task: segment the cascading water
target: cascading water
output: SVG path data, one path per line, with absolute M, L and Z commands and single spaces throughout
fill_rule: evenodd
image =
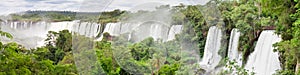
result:
M 140 41 L 150 36 L 154 38 L 155 40 L 160 39 L 164 41 L 169 41 L 175 39 L 175 34 L 179 34 L 180 33 L 182 29 L 182 25 L 172 25 L 170 28 L 165 25 L 163 25 L 159 23 L 153 23 L 147 22 L 145 23 L 110 23 L 106 24 L 105 29 L 104 27 L 104 32 L 110 33 L 110 35 L 117 36 L 119 36 L 121 34 L 128 34 L 128 40 L 137 41 L 135 42 Z M 144 36 L 140 36 L 138 37 L 134 35 L 136 35 L 146 35 Z M 99 42 L 102 38 L 102 35 L 98 40 Z
M 242 55 L 238 50 L 238 46 L 239 42 L 240 32 L 239 33 L 238 29 L 232 29 L 230 38 L 229 42 L 228 53 L 228 57 L 230 61 L 235 61 L 238 66 L 242 66 Z
M 5 22 L 7 23 L 3 23 L 5 24 L 1 26 L 3 27 L 1 27 L 3 31 L 11 33 L 14 37 L 14 39 L 12 40 L 6 38 L 2 38 L 1 42 L 2 41 L 5 42 L 9 42 L 13 41 L 17 42 L 22 45 L 26 47 L 27 48 L 33 48 L 37 46 L 39 46 L 39 44 L 37 44 L 42 42 L 40 41 L 46 40 L 42 37 L 48 37 L 46 36 L 47 32 L 45 29 L 46 25 L 46 23 L 44 22 L 37 22 L 30 25 L 30 23 L 23 23 L 22 25 L 22 22 Z M 20 28 L 23 27 L 25 28 Z
M 106 25 L 104 31 L 105 32 L 107 32 L 111 34 L 109 35 L 114 35 L 115 36 L 120 34 L 120 23 L 109 23 L 107 24 Z
M 221 30 L 216 27 L 217 26 L 211 26 L 213 27 L 209 27 L 211 28 L 209 29 L 207 38 L 204 52 L 204 55 L 201 62 L 200 63 L 200 67 L 206 70 L 207 74 L 208 73 L 214 70 L 217 65 L 218 65 L 220 60 L 221 60 L 221 56 L 218 53 L 219 49 L 220 51 L 221 44 L 222 34 Z
M 13 41 L 6 38 L 6 39 L 0 41 L 9 42 L 14 41 L 19 43 L 27 48 L 33 48 L 43 46 L 45 42 L 44 41 L 47 37 L 48 31 L 53 31 L 57 32 L 63 30 L 70 30 L 70 31 L 79 33 L 79 34 L 91 37 L 97 36 L 99 33 L 101 28 L 98 28 L 102 26 L 100 26 L 96 23 L 85 22 L 75 21 L 53 22 L 49 22 L 51 23 L 45 22 L 34 22 L 30 21 L 26 22 L 26 21 L 21 22 L 17 21 L 3 21 L 2 23 L 1 21 L 1 26 L 2 30 L 11 33 L 14 37 Z M 151 23 L 147 22 L 145 23 L 108 23 L 104 29 L 104 32 L 107 32 L 114 36 L 119 36 L 117 35 L 128 33 L 129 40 L 132 36 L 133 37 L 132 39 L 136 41 L 145 39 L 146 38 L 151 36 L 155 39 L 160 39 L 164 41 L 169 41 L 175 39 L 175 34 L 181 33 L 182 25 L 174 25 L 170 27 L 157 23 Z M 133 34 L 150 35 L 148 36 L 136 37 L 132 35 L 131 31 L 137 31 L 139 32 L 134 32 Z M 148 32 L 147 34 L 143 33 L 140 32 L 140 31 L 144 32 Z M 148 25 L 143 25 L 146 24 Z
M 67 29 L 73 32 L 77 32 L 82 35 L 84 35 L 88 34 L 90 35 L 86 35 L 89 37 L 97 35 L 99 31 L 97 27 L 99 27 L 98 24 L 94 23 L 84 22 L 80 23 L 82 22 L 77 23 L 77 21 L 73 21 L 57 22 L 53 22 L 49 23 L 45 22 L 24 22 L 14 21 L 16 22 L 10 21 L 5 21 L 1 23 L 1 27 L 3 31 L 11 33 L 14 37 L 13 41 L 2 37 L 2 40 L 0 41 L 6 42 L 10 42 L 14 41 L 26 47 L 27 48 L 34 48 L 38 47 L 43 46 L 45 42 L 44 41 L 47 37 L 48 31 L 54 31 L 56 32 Z M 72 27 L 78 27 L 76 28 L 72 29 L 74 28 Z M 77 29 L 79 30 L 76 30 Z
M 260 36 L 256 45 L 255 50 L 249 57 L 247 64 L 245 65 L 245 69 L 250 70 L 248 71 L 253 72 L 257 75 L 270 75 L 275 73 L 276 71 L 277 70 L 281 68 L 280 65 L 279 56 L 277 52 L 273 52 L 274 47 L 273 49 L 272 45 L 275 43 L 281 41 L 281 38 L 279 36 L 275 35 L 273 30 L 265 30 L 267 31 L 263 31 Z
M 134 28 L 138 27 L 141 23 L 137 23 L 139 22 L 135 23 L 120 23 L 120 28 L 121 26 L 120 30 L 120 34 L 130 33 Z
M 65 21 L 67 22 L 57 22 L 49 23 L 51 24 L 46 26 L 48 27 L 44 30 L 55 31 L 56 32 L 67 29 L 68 30 L 72 30 L 72 26 L 74 25 L 74 22 L 70 21 Z
M 175 39 L 175 35 L 180 33 L 182 29 L 182 25 L 172 25 L 172 26 L 169 31 L 168 36 L 167 42 L 168 41 Z
M 227 57 L 228 55 L 228 60 L 226 64 L 227 65 L 223 67 L 223 71 L 228 71 L 232 72 L 228 74 L 235 75 L 239 75 L 234 73 L 238 73 L 238 68 L 242 67 L 242 53 L 238 51 L 239 40 L 240 36 L 240 31 L 239 33 L 238 29 L 234 29 L 236 28 L 232 29 L 229 42 L 228 48 L 228 52 Z M 233 62 L 235 63 L 232 63 Z
M 80 34 L 80 35 L 84 35 L 88 37 L 93 37 L 97 36 L 100 32 L 99 28 L 100 30 L 101 28 L 100 29 L 101 26 L 99 24 L 91 22 L 77 22 L 76 20 L 74 25 L 71 24 L 72 27 L 70 28 L 74 28 L 69 30 L 73 30 L 71 31 L 76 32 Z
M 122 32 L 120 32 L 122 27 L 120 25 L 122 24 L 118 23 L 107 23 L 105 26 L 105 27 L 103 31 L 103 33 L 107 33 L 106 32 L 110 34 L 110 35 L 117 36 L 121 33 Z M 101 41 L 103 39 L 103 35 L 101 35 L 100 38 L 96 39 L 96 41 Z
M 58 31 L 66 29 L 69 30 L 90 36 L 96 36 L 99 32 L 100 27 L 97 23 L 81 22 L 76 21 L 56 22 L 49 23 L 45 22 L 16 22 L 4 21 L 0 23 L 3 31 L 11 33 L 15 38 L 12 40 L 5 39 L 1 39 L 1 41 L 8 41 L 6 42 L 13 41 L 17 42 L 22 45 L 23 45 L 27 48 L 34 48 L 43 45 L 48 31 Z M 272 52 L 273 48 L 274 49 L 271 45 L 281 40 L 278 36 L 274 35 L 274 31 L 267 30 L 269 31 L 263 31 L 257 43 L 255 50 L 249 57 L 249 60 L 244 68 L 254 72 L 259 75 L 267 75 L 275 73 L 275 70 L 280 69 L 280 65 L 277 52 Z M 175 39 L 175 34 L 179 34 L 182 29 L 182 25 L 173 25 L 169 27 L 156 23 L 151 23 L 143 25 L 144 24 L 122 23 L 108 23 L 104 31 L 117 36 L 117 35 L 130 32 L 134 30 L 137 31 L 132 35 L 150 35 L 148 36 L 138 37 L 130 36 L 134 38 L 139 38 L 142 40 L 150 36 L 156 39 L 160 38 L 167 41 Z M 218 64 L 222 57 L 218 54 L 221 44 L 221 39 L 222 35 L 221 30 L 214 26 L 209 29 L 203 58 L 200 64 L 201 68 L 202 68 L 209 72 L 213 70 Z M 237 52 L 238 42 L 240 34 L 237 29 L 233 29 L 231 35 L 230 39 L 228 56 L 230 60 L 236 60 L 239 65 L 241 65 L 241 55 Z M 138 39 L 135 40 L 138 41 Z
M 159 39 L 163 41 L 167 40 L 169 32 L 168 34 L 168 32 L 170 28 L 168 26 L 161 23 L 155 22 L 147 22 L 143 23 L 137 27 L 135 28 L 134 29 L 132 33 L 131 34 L 131 39 L 129 40 L 136 42 L 142 41 L 143 40 L 149 37 L 151 37 L 155 40 L 158 40 Z

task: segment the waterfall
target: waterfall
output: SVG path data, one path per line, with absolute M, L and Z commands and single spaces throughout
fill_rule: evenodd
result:
M 136 42 L 144 40 L 146 38 L 151 37 L 155 39 L 156 40 L 161 39 L 159 40 L 168 41 L 175 39 L 175 34 L 176 34 L 180 33 L 182 29 L 182 25 L 173 25 L 173 26 L 169 28 L 168 26 L 160 24 L 160 23 L 153 22 L 135 23 L 122 23 L 118 22 L 120 23 L 110 23 L 106 24 L 105 29 L 104 27 L 104 32 L 107 32 L 114 36 L 118 36 L 122 34 L 126 34 L 129 41 L 130 40 Z M 102 35 L 97 41 L 100 41 L 103 37 Z
M 120 27 L 121 31 L 120 29 L 120 34 L 123 34 L 132 32 L 134 28 L 138 27 L 140 24 L 141 23 L 120 23 L 121 29 Z
M 138 42 L 143 40 L 149 37 L 151 37 L 155 40 L 160 40 L 164 41 L 167 40 L 168 36 L 169 27 L 168 27 L 165 25 L 159 23 L 153 22 L 147 22 L 145 23 L 140 24 L 142 25 L 138 25 L 138 27 L 134 28 L 132 32 L 131 33 L 131 38 L 130 40 L 134 42 Z
M 48 23 L 46 22 L 28 22 L 10 21 L 6 21 L 1 23 L 1 27 L 3 31 L 11 33 L 14 37 L 14 39 L 12 40 L 10 40 L 6 38 L 1 37 L 1 41 L 6 42 L 12 42 L 12 41 L 16 42 L 26 47 L 27 48 L 34 48 L 42 46 L 44 46 L 45 42 L 44 41 L 47 37 L 48 31 L 53 31 L 57 32 L 63 30 L 68 30 L 72 32 L 76 32 L 80 34 L 80 35 L 84 35 L 88 37 L 94 37 L 98 34 L 99 30 L 98 29 L 99 25 L 96 23 L 86 22 L 82 22 L 82 25 L 81 22 L 73 21 L 55 22 Z
M 220 51 L 221 43 L 222 33 L 220 29 L 219 29 L 215 26 L 211 26 L 213 27 L 209 27 L 211 28 L 209 29 L 207 38 L 204 52 L 204 55 L 201 62 L 200 63 L 201 68 L 205 69 L 208 72 L 213 71 L 217 65 L 218 65 L 220 60 L 221 60 L 221 56 L 218 53 L 219 49 Z
M 95 37 L 99 34 L 100 30 L 99 31 L 100 27 L 99 29 L 100 25 L 99 24 L 90 22 L 78 22 L 74 21 L 76 22 L 72 22 L 75 23 L 71 28 L 72 32 L 76 32 L 80 34 L 80 35 L 84 35 L 88 37 Z
M 44 41 L 47 37 L 48 31 L 53 31 L 58 32 L 62 30 L 70 30 L 68 31 L 79 33 L 80 35 L 84 35 L 88 37 L 94 37 L 98 35 L 100 31 L 99 29 L 101 29 L 99 24 L 91 22 L 70 21 L 56 22 L 45 22 L 41 21 L 39 22 L 25 21 L 19 22 L 21 21 L 2 21 L 1 24 L 2 30 L 10 33 L 14 36 L 14 40 L 5 39 L 4 41 L 10 42 L 8 41 L 14 41 L 26 47 L 27 48 L 33 48 L 43 46 L 45 42 Z M 141 22 L 139 23 L 108 23 L 104 29 L 104 32 L 107 32 L 114 36 L 119 36 L 120 34 L 124 34 L 128 35 L 128 39 L 129 39 L 136 42 L 146 39 L 144 38 L 152 37 L 156 40 L 169 41 L 175 39 L 175 34 L 181 33 L 182 25 L 174 25 L 171 27 L 169 27 L 160 23 L 154 22 Z
M 55 22 L 49 23 L 51 24 L 46 26 L 49 26 L 49 29 L 45 29 L 49 31 L 53 31 L 57 32 L 63 30 L 70 30 L 71 32 L 72 28 L 73 24 L 74 26 L 74 22 L 70 21 L 67 21 L 63 22 Z
M 105 32 L 111 33 L 109 34 L 112 35 L 116 36 L 120 34 L 120 26 L 121 28 L 120 23 L 109 23 L 107 24 L 106 25 L 104 31 Z
M 252 54 L 250 54 L 247 64 L 245 65 L 245 69 L 249 70 L 251 72 L 255 72 L 255 74 L 260 75 L 270 75 L 275 73 L 276 71 L 277 70 L 281 68 L 280 65 L 279 56 L 277 52 L 273 52 L 274 47 L 273 49 L 272 45 L 275 43 L 281 41 L 281 38 L 273 33 L 276 31 L 270 30 L 265 30 L 267 31 L 263 31 L 260 36 L 256 45 L 255 50 Z
M 230 61 L 236 61 L 236 64 L 240 66 L 242 66 L 242 53 L 239 53 L 238 48 L 240 33 L 238 30 L 239 29 L 232 29 L 229 42 L 228 53 L 228 57 Z
M 174 40 L 175 39 L 175 35 L 180 33 L 182 30 L 182 25 L 172 25 L 172 26 L 169 31 L 168 36 L 168 37 L 167 41 Z
M 32 25 L 28 25 L 32 23 L 30 22 L 20 22 L 14 21 L 16 22 L 11 21 L 7 21 L 3 23 L 2 22 L 3 26 L 2 24 L 2 30 L 6 32 L 8 32 L 14 36 L 13 40 L 12 40 L 5 38 L 1 38 L 2 40 L 0 41 L 5 42 L 11 42 L 13 41 L 18 43 L 26 47 L 27 48 L 34 48 L 39 45 L 40 42 L 46 40 L 42 37 L 47 37 L 46 34 L 47 33 L 46 29 L 43 28 L 47 25 L 41 23 L 44 23 L 42 22 L 33 23 Z
M 236 67 L 242 67 L 242 53 L 238 51 L 239 40 L 240 36 L 240 31 L 239 33 L 238 29 L 234 29 L 236 28 L 232 29 L 229 42 L 228 49 L 228 55 L 227 53 L 228 59 L 229 61 L 225 64 L 227 65 L 223 67 L 223 70 L 232 71 L 232 72 L 228 74 L 234 75 L 238 75 L 236 74 L 234 74 L 238 72 L 237 68 L 233 68 Z M 231 64 L 231 62 L 236 62 L 233 64 Z M 225 67 L 228 66 L 232 66 L 231 68 L 229 67 Z

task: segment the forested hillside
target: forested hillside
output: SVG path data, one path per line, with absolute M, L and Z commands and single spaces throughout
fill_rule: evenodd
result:
M 89 21 L 94 20 L 98 18 L 99 18 L 99 16 L 100 12 L 79 12 L 63 11 L 25 11 L 27 12 L 23 12 L 14 14 L 10 14 L 11 20 L 16 21 L 32 21 L 36 22 L 37 21 L 48 21 L 52 22 L 69 21 L 76 20 Z
M 209 27 L 214 26 L 223 26 L 222 30 L 225 36 L 222 36 L 222 42 L 226 43 L 219 52 L 219 55 L 222 56 L 222 60 L 218 66 L 233 66 L 231 65 L 226 65 L 227 61 L 227 50 L 230 33 L 233 28 L 239 29 L 241 33 L 238 50 L 242 52 L 243 64 L 242 66 L 235 66 L 238 70 L 235 74 L 244 75 L 254 74 L 243 69 L 243 68 L 250 54 L 253 52 L 261 32 L 264 30 L 276 30 L 276 34 L 280 35 L 282 41 L 273 45 L 276 49 L 273 50 L 280 53 L 280 57 L 279 57 L 282 69 L 277 71 L 276 75 L 300 75 L 300 0 L 242 0 L 236 1 L 228 0 L 212 0 L 215 1 L 207 4 L 215 5 L 221 14 L 219 19 L 210 15 L 216 13 L 205 14 L 200 11 L 210 10 L 204 8 L 210 6 L 194 5 L 187 5 L 181 4 L 176 6 L 162 5 L 161 8 L 168 8 L 171 13 L 172 11 L 172 24 L 179 24 L 184 26 L 181 34 L 177 34 L 175 40 L 166 42 L 156 41 L 152 38 L 148 38 L 138 43 L 126 43 L 126 45 L 122 45 L 126 39 L 121 36 L 116 37 L 111 35 L 108 33 L 103 33 L 103 39 L 100 41 L 94 41 L 94 39 L 65 30 L 57 32 L 49 31 L 47 37 L 45 46 L 29 50 L 14 42 L 5 44 L 0 41 L 0 75 L 75 75 L 79 74 L 90 75 L 108 74 L 106 75 L 130 75 L 134 72 L 141 72 L 153 75 L 174 75 L 203 74 L 206 72 L 196 64 L 190 65 L 186 65 L 186 63 L 196 63 L 195 58 L 183 58 L 188 56 L 188 54 L 178 52 L 182 47 L 177 45 L 182 42 L 196 43 L 192 48 L 195 46 L 199 53 L 199 58 L 202 58 L 204 54 L 204 49 L 208 33 Z M 42 11 L 27 11 L 24 15 L 15 14 L 11 14 L 12 20 L 15 21 L 43 21 L 45 20 L 53 22 L 64 21 L 70 21 L 78 19 L 86 21 L 96 21 L 103 26 L 101 30 L 104 30 L 105 24 L 118 22 L 124 19 L 128 19 L 128 16 L 143 14 L 151 11 L 142 11 L 136 12 L 124 11 L 117 9 L 117 10 L 98 13 L 90 13 L 84 12 L 78 13 L 74 12 Z M 75 65 L 75 61 L 88 61 L 83 59 L 77 60 L 73 57 L 82 58 L 92 58 L 91 53 L 96 53 L 96 62 L 88 65 L 94 65 L 91 67 L 80 67 Z M 73 46 L 79 47 L 89 45 L 92 40 L 93 48 L 87 48 L 83 47 L 82 50 L 85 54 L 74 55 L 74 50 Z M 132 59 L 119 61 L 114 55 L 118 52 L 124 52 L 131 53 L 122 57 L 133 57 Z M 3 32 L 0 27 L 0 34 L 1 36 L 13 39 L 13 36 L 7 32 Z M 160 57 L 163 57 L 161 53 L 157 51 L 166 51 L 166 58 L 164 62 L 160 63 Z M 219 74 L 222 75 L 227 74 L 231 74 L 231 72 L 221 70 Z M 124 65 L 120 65 L 119 63 L 123 63 L 130 64 L 130 66 L 125 65 L 126 69 L 123 69 Z M 83 39 L 86 41 L 75 41 L 79 43 L 74 43 L 74 39 L 77 40 Z M 112 39 L 118 41 L 112 45 Z M 221 21 L 225 24 L 219 23 L 213 23 Z

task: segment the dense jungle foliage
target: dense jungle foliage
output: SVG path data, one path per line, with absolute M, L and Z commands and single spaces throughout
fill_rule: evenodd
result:
M 9 43 L 5 44 L 0 41 L 0 75 L 16 75 L 20 74 L 29 75 L 73 75 L 80 74 L 97 75 L 101 74 L 114 75 L 130 75 L 134 72 L 144 72 L 149 74 L 166 75 L 172 75 L 177 74 L 181 75 L 196 74 L 200 74 L 204 72 L 195 62 L 196 58 L 186 58 L 191 51 L 179 52 L 182 47 L 178 45 L 183 41 L 191 43 L 196 43 L 196 45 L 190 48 L 196 48 L 199 58 L 203 57 L 205 43 L 206 41 L 207 32 L 210 26 L 220 26 L 225 35 L 222 39 L 223 39 L 225 43 L 219 53 L 223 57 L 223 61 L 220 62 L 221 66 L 224 66 L 226 62 L 227 46 L 226 40 L 229 40 L 230 33 L 233 28 L 239 29 L 241 33 L 239 44 L 239 51 L 243 52 L 243 64 L 247 63 L 248 56 L 254 51 L 255 45 L 261 32 L 264 30 L 276 30 L 276 34 L 280 35 L 283 41 L 274 44 L 275 50 L 280 53 L 280 60 L 282 69 L 277 71 L 277 75 L 295 75 L 300 74 L 300 0 L 242 0 L 236 1 L 228 0 L 214 0 L 215 2 L 207 6 L 195 5 L 185 5 L 181 4 L 177 6 L 167 6 L 173 14 L 172 17 L 174 22 L 171 24 L 180 24 L 184 25 L 183 33 L 189 33 L 187 34 L 177 34 L 175 40 L 167 42 L 163 42 L 155 41 L 151 38 L 146 39 L 138 43 L 129 43 L 125 45 L 121 42 L 115 42 L 113 46 L 109 34 L 104 32 L 104 37 L 102 41 L 93 42 L 93 39 L 80 35 L 74 35 L 70 31 L 66 30 L 55 32 L 50 31 L 47 36 L 45 46 L 29 50 L 16 43 Z M 63 12 L 59 13 L 55 12 L 50 12 L 41 16 L 39 12 L 28 12 L 29 14 L 22 15 L 12 14 L 12 20 L 19 21 L 41 21 L 43 16 L 47 16 L 52 21 L 68 21 L 75 20 L 75 12 Z M 126 17 L 127 11 L 115 10 L 113 11 L 101 13 L 100 17 L 82 15 L 79 16 L 88 20 L 97 18 L 99 24 L 105 24 L 111 22 L 118 22 L 121 17 Z M 86 61 L 86 63 L 81 63 L 79 64 L 95 65 L 91 67 L 85 67 L 75 65 L 76 61 Z M 234 67 L 239 69 L 237 74 L 244 75 L 251 74 L 240 67 Z M 75 52 L 73 46 L 84 48 L 82 49 L 83 54 L 74 54 Z M 0 35 L 13 39 L 13 36 L 6 32 L 0 31 Z M 123 58 L 115 58 L 118 53 L 127 52 L 131 54 L 123 56 Z M 203 13 L 203 11 L 211 9 L 204 9 L 215 6 L 218 12 L 215 11 Z M 93 59 L 92 54 L 96 52 L 96 62 L 90 61 L 84 58 Z M 113 40 L 124 41 L 123 37 L 117 37 Z M 71 41 L 83 39 L 86 41 L 78 41 L 78 44 Z M 165 51 L 166 55 L 162 54 L 156 50 Z M 128 59 L 125 57 L 133 57 L 132 59 L 119 61 L 122 59 Z M 120 64 L 118 63 L 133 64 L 129 66 Z M 92 48 L 83 47 L 87 45 Z M 219 11 L 220 15 L 214 16 L 216 15 Z M 161 60 L 153 60 L 156 58 Z M 164 59 L 160 57 L 167 57 Z

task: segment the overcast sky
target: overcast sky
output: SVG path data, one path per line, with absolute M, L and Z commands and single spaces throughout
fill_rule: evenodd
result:
M 125 10 L 129 10 L 146 9 L 150 9 L 157 5 L 166 4 L 173 5 L 177 5 L 181 3 L 186 4 L 202 4 L 207 2 L 209 0 L 0 0 L 0 15 L 6 15 L 10 13 L 19 12 L 30 10 L 45 10 L 68 11 L 72 11 L 91 12 L 96 12 L 110 10 L 118 9 Z

